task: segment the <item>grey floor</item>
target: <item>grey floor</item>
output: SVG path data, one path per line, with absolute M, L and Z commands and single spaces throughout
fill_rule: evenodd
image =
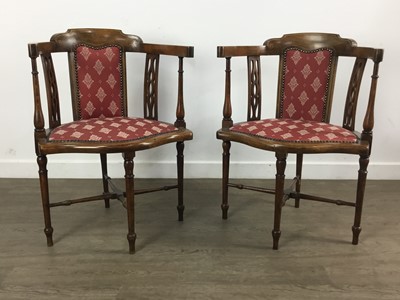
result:
M 360 242 L 358 246 L 351 245 L 351 227 L 353 220 L 353 208 L 303 201 L 299 210 L 290 202 L 283 210 L 280 250 L 272 251 L 273 200 L 271 195 L 230 189 L 230 216 L 226 222 L 220 219 L 220 180 L 186 180 L 185 220 L 182 224 L 177 221 L 175 191 L 138 196 L 136 206 L 137 251 L 135 255 L 128 255 L 126 212 L 119 202 L 112 202 L 111 209 L 105 209 L 101 201 L 52 209 L 55 245 L 48 249 L 43 232 L 43 219 L 37 180 L 0 179 L 0 299 L 393 299 L 400 299 L 400 238 L 399 203 L 400 181 L 368 181 Z M 51 180 L 52 199 L 59 200 L 93 194 L 102 187 L 98 180 Z M 304 190 L 322 192 L 327 196 L 349 199 L 354 196 L 355 181 L 304 181 Z M 138 180 L 136 185 L 167 184 L 169 180 Z M 247 181 L 252 184 L 271 184 L 271 181 Z M 117 184 L 122 186 L 120 179 Z

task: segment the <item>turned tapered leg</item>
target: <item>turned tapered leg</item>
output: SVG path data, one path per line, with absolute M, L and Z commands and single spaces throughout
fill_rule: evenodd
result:
M 281 235 L 280 227 L 282 207 L 282 202 L 284 194 L 284 185 L 285 173 L 287 153 L 282 153 L 276 152 L 276 166 L 277 174 L 276 172 L 275 193 L 275 199 L 274 222 L 274 227 L 272 231 L 273 243 L 273 249 L 276 250 L 278 249 L 279 239 Z
M 52 236 L 53 232 L 53 229 L 51 225 L 51 221 L 49 201 L 49 193 L 47 169 L 47 157 L 44 155 L 37 157 L 37 161 L 39 168 L 40 187 L 41 189 L 42 204 L 44 216 L 45 225 L 44 232 L 46 236 L 47 240 L 47 246 L 53 246 L 53 240 Z
M 135 226 L 135 219 L 134 212 L 135 214 L 134 201 L 134 177 L 133 172 L 134 164 L 133 160 L 135 156 L 135 152 L 124 153 L 125 182 L 126 184 L 126 205 L 128 221 L 128 232 L 127 237 L 129 245 L 129 253 L 131 254 L 135 253 L 135 243 L 136 239 Z
M 108 177 L 107 160 L 107 154 L 103 153 L 101 155 L 100 153 L 102 172 L 103 191 L 104 196 L 105 195 L 109 193 Z M 104 200 L 106 209 L 110 207 L 110 199 L 109 197 L 105 197 Z
M 301 189 L 301 179 L 302 171 L 303 159 L 303 155 L 302 153 L 298 153 L 296 157 L 296 179 L 297 177 L 296 186 L 296 190 L 297 196 L 295 198 L 295 207 L 298 208 L 299 208 L 300 202 L 300 198 L 298 195 L 300 193 Z
M 369 161 L 369 156 L 360 156 L 359 163 L 358 181 L 357 186 L 356 202 L 355 211 L 354 224 L 352 227 L 353 235 L 352 244 L 357 245 L 359 240 L 359 235 L 361 231 L 361 227 L 360 227 L 362 211 L 366 183 L 367 173 L 367 169 Z
M 223 144 L 223 172 L 222 177 L 223 175 L 222 182 L 222 202 L 221 206 L 222 212 L 222 217 L 223 219 L 227 219 L 228 215 L 228 211 L 229 207 L 228 202 L 228 190 L 229 174 L 230 152 L 231 142 L 229 141 L 224 141 Z
M 184 149 L 184 142 L 177 142 L 176 146 L 177 150 L 177 171 L 178 191 L 178 203 L 177 207 L 178 213 L 178 219 L 179 221 L 183 221 L 183 214 L 185 206 L 184 207 L 183 200 L 183 186 L 184 166 L 184 157 L 183 153 Z

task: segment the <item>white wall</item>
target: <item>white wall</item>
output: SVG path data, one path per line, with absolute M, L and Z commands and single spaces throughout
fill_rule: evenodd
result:
M 378 88 L 373 152 L 369 170 L 369 178 L 380 179 L 400 179 L 400 142 L 397 138 L 400 128 L 398 89 L 398 70 L 400 66 L 400 41 L 398 37 L 400 5 L 399 0 L 342 0 L 330 1 L 308 0 L 299 1 L 231 0 L 215 0 L 189 1 L 185 0 L 121 1 L 78 0 L 60 1 L 49 0 L 35 1 L 14 0 L 2 5 L 0 12 L 0 28 L 2 28 L 0 81 L 1 85 L 0 154 L 0 177 L 37 177 L 37 171 L 33 143 L 33 104 L 30 62 L 27 52 L 27 42 L 47 41 L 53 33 L 62 32 L 69 28 L 88 27 L 119 28 L 125 32 L 140 35 L 145 42 L 191 45 L 195 46 L 195 58 L 185 60 L 185 86 L 186 116 L 188 127 L 194 131 L 195 139 L 186 143 L 185 154 L 186 163 L 185 172 L 186 177 L 221 177 L 221 143 L 215 139 L 215 132 L 221 125 L 224 84 L 224 60 L 216 58 L 216 45 L 256 45 L 271 37 L 280 37 L 283 33 L 308 31 L 331 32 L 355 39 L 362 46 L 381 47 L 385 49 L 384 61 L 381 66 Z M 273 154 L 250 149 L 240 145 L 232 145 L 232 177 L 272 177 L 275 172 Z M 356 178 L 357 157 L 322 155 L 305 158 L 304 178 Z M 98 157 L 91 155 L 54 155 L 49 157 L 49 177 L 99 177 Z M 175 149 L 173 144 L 147 153 L 136 153 L 136 177 L 175 177 Z M 123 176 L 120 155 L 112 155 L 110 169 L 113 176 Z M 161 73 L 174 87 L 164 100 L 171 104 L 175 102 L 176 84 L 176 71 L 170 79 L 167 74 Z M 234 121 L 243 115 L 245 104 L 234 97 Z M 264 88 L 264 98 L 271 97 L 266 103 L 274 104 L 275 83 Z M 234 59 L 233 70 L 245 72 L 244 64 Z M 139 97 L 142 91 L 129 90 L 130 96 Z M 166 65 L 175 67 L 177 62 L 166 58 Z M 62 106 L 69 111 L 69 98 Z M 234 88 L 235 92 L 246 95 L 246 91 Z M 292 168 L 293 159 L 289 158 L 289 173 Z M 163 92 L 168 84 L 160 87 Z M 138 61 L 133 58 L 132 65 Z

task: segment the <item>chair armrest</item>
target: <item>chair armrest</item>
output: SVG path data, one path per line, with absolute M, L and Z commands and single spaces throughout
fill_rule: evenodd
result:
M 169 55 L 181 57 L 194 57 L 194 47 L 190 46 L 167 45 L 161 44 L 154 44 L 144 43 L 140 46 L 142 46 L 141 51 L 142 52 L 149 54 L 164 55 Z
M 267 48 L 264 46 L 218 46 L 217 49 L 217 57 L 223 58 L 224 57 L 245 56 L 255 56 L 267 54 Z
M 146 55 L 145 77 L 144 84 L 144 96 L 143 100 L 144 104 L 144 117 L 151 119 L 158 119 L 158 68 L 160 55 L 166 55 L 175 56 L 179 58 L 178 77 L 178 90 L 176 110 L 176 120 L 174 124 L 177 127 L 185 128 L 186 124 L 184 119 L 185 115 L 183 95 L 183 58 L 188 57 L 190 58 L 194 56 L 194 48 L 190 46 L 167 45 L 159 44 L 151 44 L 143 43 L 139 52 L 145 53 Z

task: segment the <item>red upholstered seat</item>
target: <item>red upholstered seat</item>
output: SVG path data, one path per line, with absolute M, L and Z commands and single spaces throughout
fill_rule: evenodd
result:
M 229 130 L 235 132 L 237 132 L 277 141 L 307 143 L 312 142 L 316 143 L 321 142 L 352 143 L 357 142 L 357 137 L 353 132 L 338 126 L 321 122 L 287 119 L 265 119 L 234 124 Z
M 64 124 L 58 127 L 50 133 L 49 140 L 53 142 L 63 142 L 67 141 L 82 142 L 113 142 L 130 141 L 171 132 L 179 130 L 171 124 L 149 119 L 139 118 L 113 117 L 115 118 L 97 118 L 82 120 Z

